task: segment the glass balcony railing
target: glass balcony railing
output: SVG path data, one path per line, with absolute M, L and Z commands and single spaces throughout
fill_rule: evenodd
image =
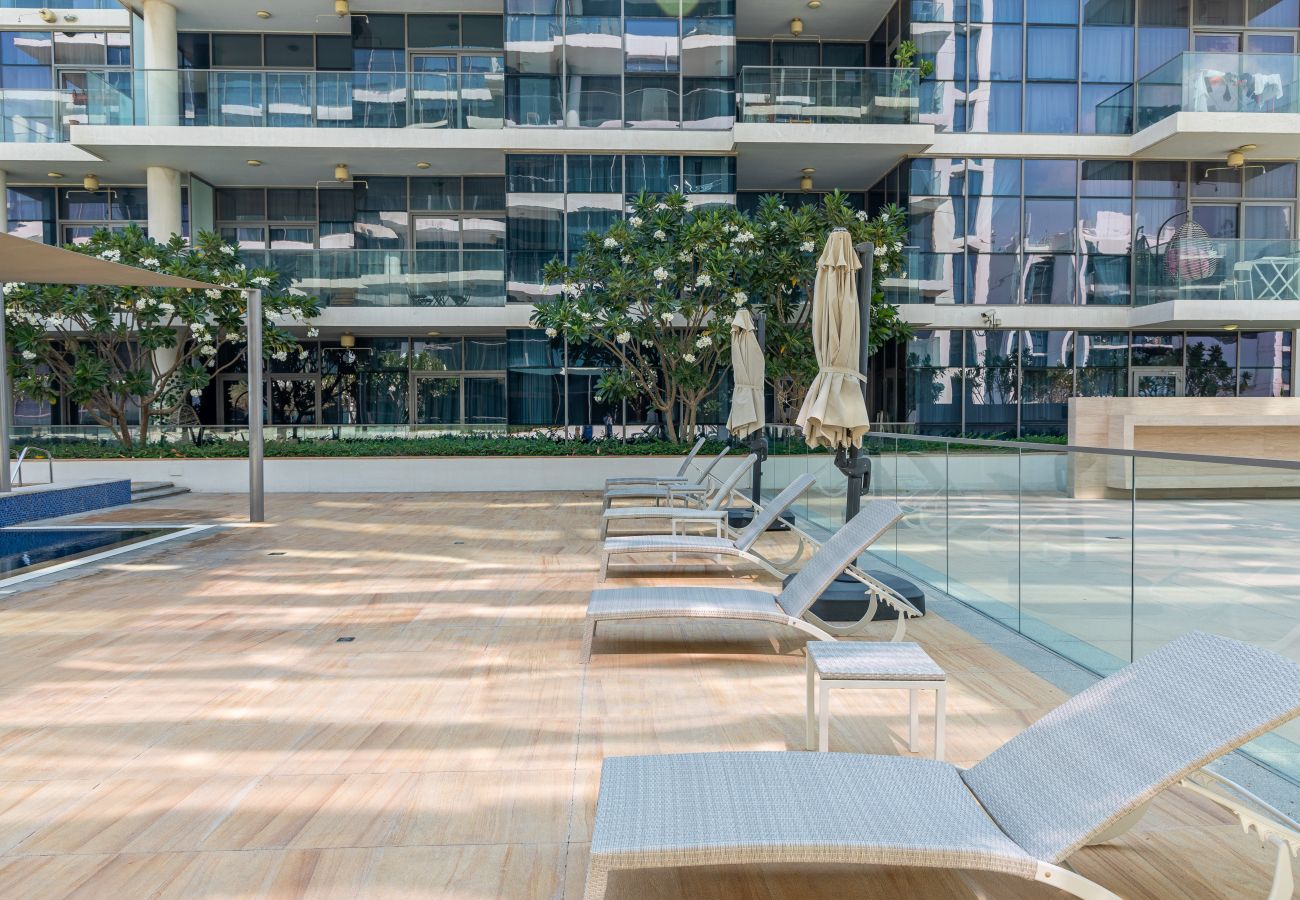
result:
M 871 462 L 870 495 L 901 504 L 905 517 L 862 561 L 866 569 L 895 569 L 932 592 L 939 591 L 1092 672 L 1105 675 L 1190 631 L 1199 629 L 1248 641 L 1300 661 L 1300 603 L 1291 587 L 1300 579 L 1300 560 L 1291 549 L 1300 541 L 1300 463 L 874 432 L 863 443 Z M 831 530 L 843 523 L 846 481 L 827 453 L 788 455 L 775 451 L 763 466 L 763 492 L 770 497 L 806 471 L 818 480 L 793 511 L 802 526 Z M 1247 744 L 1246 753 L 1293 780 L 1300 781 L 1300 720 Z
M 274 249 L 270 250 L 241 250 L 241 258 L 248 266 L 267 266 L 281 272 L 289 291 L 318 297 L 324 307 L 501 307 L 505 305 L 504 252 L 493 250 L 469 251 L 323 249 Z
M 748 123 L 897 124 L 918 123 L 921 103 L 919 72 L 914 69 L 799 67 L 746 67 L 741 72 L 739 101 L 739 122 Z
M 1178 299 L 1244 300 L 1300 300 L 1300 240 L 1181 240 L 1176 238 L 1150 252 L 1138 251 L 1133 257 L 1135 305 L 1143 305 Z
M 102 77 L 90 72 L 83 107 L 74 120 L 92 125 L 166 125 L 254 127 L 498 129 L 504 127 L 504 72 L 460 73 L 189 70 L 138 70 L 125 76 Z
M 1178 112 L 1221 112 L 1300 113 L 1300 54 L 1184 52 L 1098 104 L 1096 108 L 1097 133 L 1114 134 L 1136 133 Z

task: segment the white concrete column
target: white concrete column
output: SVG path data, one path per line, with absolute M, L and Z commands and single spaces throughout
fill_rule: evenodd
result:
M 179 75 L 175 74 L 178 67 L 176 8 L 164 0 L 143 0 L 143 28 L 144 74 L 137 76 L 137 104 L 143 99 L 148 115 L 147 124 L 156 125 L 174 125 L 179 123 Z M 143 91 L 143 98 L 138 96 Z
M 0 234 L 8 233 L 7 200 L 7 172 L 0 169 Z
M 182 233 L 181 175 L 178 171 L 167 167 L 151 166 L 146 169 L 148 217 L 147 229 L 150 237 L 160 243 L 168 241 L 173 235 Z

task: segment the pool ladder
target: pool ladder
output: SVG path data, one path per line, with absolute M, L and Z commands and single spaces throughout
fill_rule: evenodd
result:
M 53 455 L 48 449 L 30 446 L 24 446 L 17 459 L 13 474 L 13 484 L 20 486 L 24 484 L 22 477 L 22 468 L 23 464 L 31 453 L 44 454 L 44 458 L 48 463 L 48 483 L 53 483 Z

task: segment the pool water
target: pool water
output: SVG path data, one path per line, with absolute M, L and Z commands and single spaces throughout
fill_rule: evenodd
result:
M 0 576 L 11 575 L 151 538 L 166 533 L 165 529 L 111 529 L 97 528 L 29 529 L 15 527 L 0 529 Z

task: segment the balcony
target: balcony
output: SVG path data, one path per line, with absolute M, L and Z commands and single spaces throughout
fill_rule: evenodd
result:
M 920 103 L 919 73 L 916 69 L 769 67 L 743 67 L 741 76 L 740 123 L 859 124 L 914 124 L 918 122 Z
M 278 270 L 288 281 L 288 291 L 316 296 L 324 307 L 396 307 L 434 309 L 505 307 L 504 252 L 496 250 L 455 251 L 428 250 L 285 249 L 242 250 L 242 258 L 249 266 L 267 266 Z
M 1234 142 L 1233 133 L 1259 146 L 1259 156 L 1294 156 L 1293 136 L 1300 123 L 1300 54 L 1184 52 L 1098 104 L 1096 111 L 1097 133 L 1145 136 L 1133 149 L 1140 154 L 1158 150 L 1160 154 L 1218 157 Z
M 388 72 L 323 72 L 247 70 L 139 70 L 122 80 L 88 72 L 84 110 L 66 118 L 70 123 L 95 125 L 208 126 L 224 127 L 396 129 L 400 128 L 499 129 L 504 126 L 504 72 L 464 73 Z

